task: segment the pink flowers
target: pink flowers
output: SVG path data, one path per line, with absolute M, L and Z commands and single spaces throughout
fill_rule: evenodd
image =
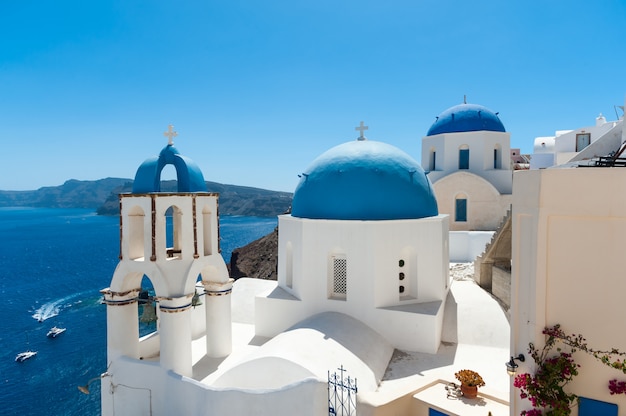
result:
M 578 350 L 587 353 L 602 363 L 626 374 L 626 354 L 613 348 L 609 350 L 595 350 L 587 346 L 585 338 L 580 334 L 568 335 L 563 332 L 558 324 L 551 327 L 547 327 L 542 331 L 547 337 L 545 344 L 541 350 L 536 349 L 532 343 L 529 344 L 529 352 L 537 366 L 536 374 L 518 374 L 514 381 L 514 386 L 520 390 L 520 398 L 529 400 L 535 409 L 522 411 L 521 416 L 538 416 L 544 414 L 558 416 L 566 416 L 571 414 L 571 406 L 579 399 L 576 394 L 566 392 L 565 387 L 578 373 L 579 365 L 575 363 L 572 354 Z M 614 380 L 609 381 L 609 390 L 611 394 L 626 394 L 626 381 Z M 567 352 L 556 346 L 558 342 L 569 348 Z
M 537 409 L 531 409 L 533 410 L 524 411 L 519 415 L 523 416 L 542 416 L 543 412 L 541 410 Z
M 619 381 L 615 379 L 609 381 L 609 385 L 608 387 L 611 395 L 618 394 L 626 394 L 626 381 Z
M 544 414 L 541 409 L 547 409 L 550 415 L 561 415 L 565 416 L 571 414 L 571 406 L 578 399 L 575 394 L 567 393 L 564 388 L 578 373 L 579 365 L 574 362 L 571 352 L 562 351 L 561 348 L 556 348 L 556 355 L 552 351 L 557 341 L 565 337 L 559 326 L 545 328 L 544 333 L 549 336 L 542 350 L 537 350 L 533 344 L 529 344 L 529 352 L 539 367 L 534 375 L 526 373 L 517 375 L 514 381 L 514 386 L 520 390 L 520 398 L 529 399 L 534 409 L 522 412 L 521 415 L 528 416 L 535 416 Z M 577 340 L 584 341 L 581 336 Z M 572 348 L 572 353 L 576 348 Z

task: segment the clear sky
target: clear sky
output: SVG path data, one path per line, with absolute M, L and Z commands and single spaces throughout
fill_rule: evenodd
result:
M 176 147 L 200 166 L 206 180 L 292 192 L 302 171 L 323 151 L 359 136 L 354 129 L 362 119 L 369 128 L 366 137 L 393 144 L 420 161 L 421 140 L 438 114 L 466 99 L 496 111 L 511 136 L 511 146 L 530 154 L 534 137 L 552 135 L 554 131 L 592 125 L 600 111 L 610 120 L 616 120 L 614 105 L 623 105 L 626 92 L 626 0 L 587 1 L 569 0 L 486 1 L 406 0 L 314 0 L 310 1 L 238 0 L 169 1 L 155 0 L 19 0 L 0 4 L 0 156 L 0 189 L 26 190 L 61 184 L 68 179 L 92 180 L 107 177 L 133 178 L 138 165 L 168 144 L 163 133 L 171 123 L 177 132 Z

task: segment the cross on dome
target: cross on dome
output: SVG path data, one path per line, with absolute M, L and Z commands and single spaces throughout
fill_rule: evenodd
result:
M 173 125 L 169 125 L 167 131 L 162 134 L 166 137 L 168 137 L 168 145 L 173 145 L 173 137 L 175 137 L 179 134 L 177 132 L 173 130 Z
M 359 126 L 354 128 L 356 129 L 355 130 L 360 132 L 360 136 L 359 136 L 358 140 L 366 140 L 366 138 L 363 133 L 366 130 L 368 130 L 368 126 L 364 126 L 364 122 L 362 121 L 361 121 Z

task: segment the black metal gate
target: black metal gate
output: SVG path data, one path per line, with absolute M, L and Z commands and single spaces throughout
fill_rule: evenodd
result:
M 328 400 L 329 416 L 356 416 L 356 410 L 357 380 L 348 376 L 344 377 L 345 370 L 342 365 L 339 369 L 339 373 L 335 372 L 332 374 L 328 370 Z

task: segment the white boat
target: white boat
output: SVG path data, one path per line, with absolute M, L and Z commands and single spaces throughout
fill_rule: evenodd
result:
M 18 354 L 17 355 L 15 359 L 16 362 L 22 362 L 35 356 L 38 353 L 35 351 L 29 351 L 31 350 L 23 352 L 22 352 Z
M 53 338 L 54 338 L 62 333 L 66 331 L 66 328 L 61 328 L 54 326 L 48 331 L 47 336 Z

